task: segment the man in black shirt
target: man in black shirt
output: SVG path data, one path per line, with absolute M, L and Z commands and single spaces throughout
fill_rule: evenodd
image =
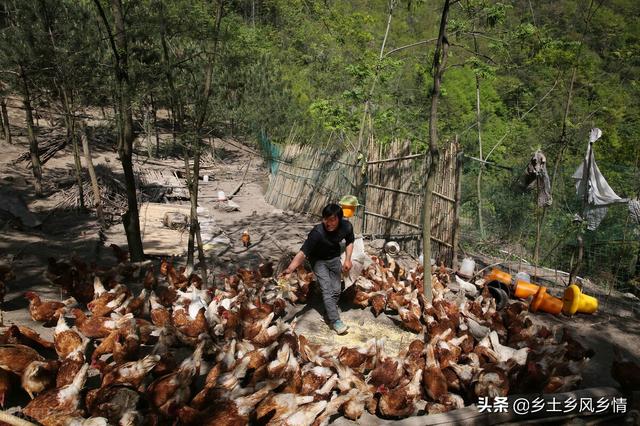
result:
M 339 334 L 345 334 L 349 328 L 340 319 L 337 303 L 341 292 L 341 271 L 347 273 L 352 267 L 351 257 L 353 249 L 354 236 L 352 224 L 343 218 L 342 208 L 337 204 L 329 204 L 322 211 L 322 222 L 313 228 L 299 251 L 284 272 L 286 274 L 292 273 L 301 265 L 305 258 L 309 260 L 321 289 L 327 318 L 331 327 Z M 343 239 L 346 243 L 345 260 L 341 265 L 340 256 L 340 243 Z

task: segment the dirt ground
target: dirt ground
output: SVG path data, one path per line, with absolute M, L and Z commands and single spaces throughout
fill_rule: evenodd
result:
M 107 230 L 102 241 L 95 215 L 58 208 L 57 187 L 53 184 L 57 179 L 72 176 L 73 170 L 72 146 L 66 146 L 44 165 L 45 197 L 35 198 L 31 173 L 26 162 L 17 161 L 18 156 L 28 151 L 22 110 L 10 109 L 14 139 L 14 145 L 0 144 L 0 190 L 17 192 L 43 223 L 39 228 L 28 228 L 8 222 L 0 230 L 0 257 L 12 257 L 17 278 L 10 283 L 3 308 L 5 326 L 14 323 L 29 325 L 42 332 L 45 337 L 51 337 L 51 329 L 44 329 L 30 319 L 22 293 L 27 290 L 35 290 L 46 298 L 63 298 L 57 289 L 51 286 L 43 276 L 49 256 L 66 259 L 75 254 L 88 262 L 110 265 L 115 263 L 108 246 L 111 242 L 125 247 L 126 239 L 122 225 L 116 225 Z M 209 175 L 209 182 L 200 182 L 200 202 L 213 216 L 219 231 L 230 240 L 230 244 L 211 253 L 208 260 L 216 273 L 232 270 L 237 267 L 252 267 L 265 260 L 276 260 L 288 251 L 297 251 L 311 227 L 319 218 L 279 210 L 266 203 L 264 195 L 268 182 L 268 172 L 261 157 L 253 149 L 238 142 L 215 139 L 215 157 L 207 157 L 201 173 Z M 589 316 L 557 317 L 546 314 L 531 315 L 539 322 L 571 328 L 596 354 L 586 367 L 582 387 L 617 386 L 609 374 L 612 358 L 612 345 L 618 345 L 640 363 L 640 325 L 634 312 L 619 316 L 614 309 L 608 309 Z M 397 345 L 389 348 L 391 352 L 396 352 L 412 338 L 411 333 L 403 334 L 398 331 L 392 318 L 378 320 L 376 329 L 365 329 L 373 322 L 369 311 L 350 309 L 345 312 L 344 319 L 352 328 L 365 330 L 347 338 L 334 336 L 322 321 L 321 309 L 316 299 L 297 314 L 300 330 L 314 336 L 319 343 L 358 345 L 370 338 L 386 334 L 393 335 Z M 122 174 L 117 155 L 108 144 L 94 147 L 93 164 L 111 168 L 116 175 Z M 178 158 L 147 161 L 146 150 L 142 146 L 134 157 L 136 164 L 159 169 L 182 169 L 185 163 Z M 230 194 L 238 185 L 245 174 L 245 167 L 249 167 L 243 185 L 233 199 L 239 206 L 239 211 L 228 212 L 216 209 L 218 190 Z M 248 249 L 242 246 L 240 236 L 245 229 L 250 233 L 253 242 Z M 40 119 L 41 133 L 51 134 L 49 124 Z

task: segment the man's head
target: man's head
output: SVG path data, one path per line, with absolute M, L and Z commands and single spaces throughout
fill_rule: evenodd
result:
M 333 203 L 326 205 L 322 212 L 322 221 L 326 230 L 330 232 L 336 231 L 342 218 L 343 218 L 343 212 L 341 206 Z

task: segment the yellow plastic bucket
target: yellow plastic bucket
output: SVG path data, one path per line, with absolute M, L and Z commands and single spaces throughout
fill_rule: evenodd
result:
M 530 297 L 535 295 L 539 290 L 540 286 L 521 280 L 517 280 L 514 287 L 514 295 L 519 298 L 526 299 Z
M 353 216 L 355 212 L 355 208 L 356 206 L 351 205 L 347 205 L 341 204 L 341 205 L 343 212 L 343 216 L 347 218 L 349 218 Z
M 339 204 L 342 208 L 344 217 L 348 218 L 353 216 L 356 208 L 359 204 L 357 197 L 351 195 L 347 195 L 340 198 Z
M 557 315 L 562 311 L 563 305 L 563 301 L 556 297 L 550 295 L 546 293 L 547 288 L 542 286 L 541 286 L 537 292 L 535 296 L 530 305 L 530 311 L 533 312 L 541 311 Z
M 591 314 L 597 310 L 598 306 L 598 300 L 594 297 L 582 293 L 579 287 L 574 284 L 572 284 L 565 290 L 563 300 L 563 307 L 562 312 L 567 315 L 573 315 L 577 312 Z

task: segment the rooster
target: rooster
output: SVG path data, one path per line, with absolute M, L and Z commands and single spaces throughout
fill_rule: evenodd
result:
M 251 242 L 251 238 L 249 234 L 248 230 L 244 230 L 241 237 L 241 240 L 244 247 L 247 248 L 250 246 Z

